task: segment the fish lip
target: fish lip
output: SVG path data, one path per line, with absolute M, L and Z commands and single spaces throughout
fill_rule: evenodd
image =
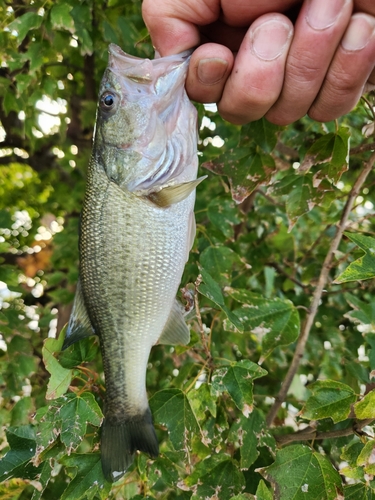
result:
M 128 78 L 141 83 L 151 83 L 156 81 L 161 76 L 169 72 L 172 68 L 177 67 L 183 64 L 187 65 L 193 50 L 188 50 L 178 54 L 164 57 L 160 57 L 159 53 L 155 52 L 155 59 L 145 59 L 130 55 L 124 52 L 118 45 L 111 43 L 108 49 L 109 54 L 108 67 L 112 72 L 116 73 L 120 76 L 125 76 Z

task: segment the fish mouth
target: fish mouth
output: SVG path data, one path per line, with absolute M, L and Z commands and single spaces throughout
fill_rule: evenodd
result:
M 110 70 L 122 77 L 126 77 L 131 80 L 137 83 L 149 84 L 154 83 L 161 77 L 167 74 L 175 68 L 182 65 L 187 67 L 192 51 L 188 50 L 176 55 L 172 55 L 161 58 L 157 51 L 153 60 L 141 58 L 127 54 L 121 48 L 115 44 L 111 43 L 108 50 L 109 54 L 108 66 Z

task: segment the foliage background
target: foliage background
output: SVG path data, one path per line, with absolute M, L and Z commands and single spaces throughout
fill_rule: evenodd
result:
M 202 172 L 210 176 L 198 189 L 196 206 L 197 238 L 183 277 L 181 299 L 195 300 L 197 316 L 190 320 L 192 339 L 189 348 L 156 346 L 151 354 L 147 380 L 150 402 L 161 446 L 161 456 L 153 461 L 141 453 L 124 479 L 112 486 L 104 481 L 100 466 L 99 439 L 104 383 L 97 339 L 89 338 L 61 353 L 62 337 L 54 338 L 69 318 L 78 270 L 77 230 L 94 125 L 97 89 L 107 61 L 107 43 L 114 42 L 133 55 L 152 58 L 152 48 L 140 15 L 140 2 L 129 0 L 43 0 L 5 2 L 0 0 L 0 308 L 1 422 L 0 499 L 9 499 L 219 499 L 264 499 L 375 499 L 374 462 L 375 375 L 374 222 L 374 95 L 368 95 L 353 112 L 334 123 L 320 124 L 305 118 L 283 129 L 261 120 L 240 129 L 223 121 L 214 111 L 199 105 Z

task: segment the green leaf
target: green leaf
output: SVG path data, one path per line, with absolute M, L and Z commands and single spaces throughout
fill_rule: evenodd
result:
M 350 485 L 344 487 L 344 496 L 345 500 L 375 500 L 375 491 L 362 482 L 358 484 Z
M 267 299 L 246 290 L 226 287 L 225 290 L 232 298 L 244 305 L 239 309 L 234 310 L 233 312 L 241 323 L 244 331 L 249 331 L 258 337 L 262 343 L 262 354 L 263 358 L 269 355 L 272 350 L 281 345 L 287 345 L 293 342 L 298 338 L 300 327 L 300 321 L 298 311 L 290 300 L 276 298 L 272 299 Z M 226 322 L 224 325 L 225 329 L 232 331 L 231 325 Z
M 81 340 L 75 343 L 71 346 L 62 352 L 59 356 L 59 362 L 62 367 L 69 369 L 73 368 L 83 363 L 90 362 L 98 358 L 100 354 L 99 350 L 99 346 L 97 340 L 92 337 Z
M 258 487 L 256 493 L 256 499 L 259 500 L 273 500 L 273 496 L 266 486 L 264 481 L 262 480 L 261 480 L 258 485 Z
M 238 362 L 233 362 L 230 366 L 216 370 L 212 377 L 212 387 L 211 392 L 215 395 L 219 395 L 225 390 L 229 393 L 239 410 L 247 417 L 253 411 L 253 380 L 267 375 L 267 371 L 249 360 L 242 360 Z
M 253 140 L 266 153 L 271 153 L 275 147 L 277 142 L 277 134 L 281 129 L 280 127 L 269 122 L 265 118 L 261 118 L 261 119 L 250 123 L 242 127 L 241 132 L 239 146 L 246 146 L 249 142 Z
M 38 482 L 40 486 L 36 489 L 34 491 L 31 500 L 38 500 L 42 499 L 43 493 L 49 482 L 52 476 L 52 473 L 53 469 L 50 460 L 47 460 L 40 465 L 40 475 L 38 478 Z
M 185 479 L 185 484 L 193 490 L 192 500 L 198 500 L 215 497 L 221 500 L 231 500 L 236 494 L 241 492 L 245 485 L 245 480 L 243 475 L 239 470 L 235 463 L 223 454 L 211 456 L 200 462 L 193 473 Z
M 176 451 L 182 450 L 186 450 L 190 447 L 189 443 L 195 435 L 200 433 L 200 429 L 195 415 L 193 412 L 188 399 L 182 391 L 178 389 L 168 389 L 157 392 L 149 401 L 155 423 L 167 427 L 172 445 Z
M 13 478 L 35 479 L 42 469 L 40 467 L 36 467 L 31 463 L 31 459 L 34 455 L 36 449 L 35 434 L 34 428 L 29 425 L 18 427 L 9 427 L 6 431 L 6 435 L 10 448 L 10 449 L 0 461 L 0 482 Z
M 362 301 L 354 295 L 350 294 L 344 294 L 345 298 L 349 304 L 354 310 L 347 313 L 344 316 L 354 323 L 362 325 L 365 329 L 366 333 L 375 332 L 375 300 L 369 303 Z
M 341 479 L 339 473 L 335 470 L 330 462 L 326 457 L 304 445 L 292 445 L 278 451 L 276 455 L 276 460 L 272 465 L 258 470 L 265 478 L 272 483 L 277 493 L 277 499 L 282 500 L 335 500 L 343 495 Z
M 229 310 L 225 304 L 224 299 L 220 287 L 217 283 L 210 275 L 205 269 L 201 269 L 201 274 L 203 282 L 199 285 L 198 291 L 213 302 L 224 312 L 228 319 L 233 325 L 235 329 L 242 333 L 243 327 L 241 322 L 235 314 Z
M 216 417 L 216 402 L 212 395 L 208 384 L 204 383 L 199 388 L 190 390 L 187 395 L 189 401 L 191 405 L 193 411 L 199 420 L 204 420 L 207 410 L 214 417 Z
M 275 162 L 271 156 L 260 153 L 255 153 L 247 147 L 239 147 L 234 149 L 231 149 L 212 161 L 205 162 L 202 166 L 207 169 L 218 175 L 223 175 L 227 176 L 230 184 L 232 197 L 236 203 L 241 203 L 259 186 L 268 182 L 276 171 Z
M 65 334 L 63 329 L 60 333 L 58 339 L 48 338 L 44 341 L 43 350 L 42 349 L 44 363 L 47 370 L 51 375 L 47 389 L 46 399 L 49 400 L 55 399 L 66 393 L 71 382 L 72 376 L 72 370 L 62 367 L 55 357 L 53 353 L 61 351 Z
M 225 198 L 225 200 L 221 197 L 212 199 L 207 208 L 207 214 L 209 219 L 212 224 L 216 227 L 224 234 L 226 238 L 233 239 L 234 235 L 234 226 L 239 224 L 241 222 L 240 213 L 238 209 L 233 200 Z
M 375 440 L 370 440 L 372 441 L 367 442 L 358 457 L 357 461 L 357 465 L 363 467 L 365 472 L 368 474 L 375 475 L 375 465 L 374 461 L 375 449 Z M 372 418 L 374 415 L 372 413 Z
M 50 12 L 52 26 L 57 29 L 62 28 L 66 29 L 72 33 L 74 32 L 74 23 L 70 13 L 73 7 L 67 3 L 61 3 L 59 4 L 54 4 Z
M 336 423 L 345 420 L 349 416 L 351 405 L 356 399 L 356 394 L 350 387 L 343 383 L 331 380 L 320 380 L 308 386 L 308 388 L 312 393 L 301 412 L 302 417 L 311 420 L 318 420 L 330 417 Z
M 205 271 L 208 272 L 211 276 L 215 276 L 215 280 L 220 286 L 228 285 L 232 280 L 232 275 L 235 265 L 243 267 L 244 265 L 237 254 L 231 249 L 225 246 L 218 246 L 214 247 L 210 246 L 203 251 L 200 256 L 200 262 Z
M 98 427 L 101 425 L 103 415 L 93 395 L 84 391 L 81 395 L 70 393 L 55 400 L 47 409 L 44 407 L 37 411 L 35 419 L 39 421 L 39 430 L 37 438 L 38 448 L 39 453 L 53 442 L 60 434 L 60 440 L 66 447 L 69 453 L 77 448 L 82 441 L 85 435 L 88 423 Z
M 19 45 L 24 39 L 30 30 L 36 29 L 40 27 L 43 21 L 43 17 L 34 12 L 28 12 L 18 17 L 12 22 L 8 26 L 9 32 L 14 30 L 18 32 L 17 39 Z
M 347 282 L 371 279 L 375 277 L 375 238 L 374 238 L 360 234 L 348 233 L 343 233 L 364 251 L 365 251 L 365 255 L 351 263 L 335 280 L 334 283 L 343 283 Z
M 276 447 L 276 444 L 274 439 L 267 430 L 267 426 L 264 418 L 260 412 L 256 409 L 247 417 L 241 415 L 239 419 L 232 425 L 228 437 L 228 441 L 235 444 L 235 448 L 239 448 L 241 453 L 240 466 L 241 470 L 247 469 L 255 462 L 259 455 L 258 447 L 262 446 L 266 446 L 274 451 Z
M 111 487 L 111 483 L 107 482 L 103 475 L 99 453 L 94 453 L 90 454 L 73 454 L 62 458 L 60 462 L 67 467 L 69 476 L 73 478 L 61 496 L 61 500 L 79 500 L 83 499 L 92 500 L 99 497 L 102 500 L 107 500 Z
M 375 390 L 372 390 L 362 398 L 362 400 L 358 402 L 354 405 L 354 410 L 357 418 L 362 420 L 366 419 L 370 419 L 375 417 Z
M 307 171 L 313 165 L 323 164 L 318 176 L 320 178 L 326 178 L 331 182 L 336 183 L 340 180 L 341 174 L 348 169 L 350 130 L 346 127 L 340 127 L 336 133 L 329 133 L 319 138 L 306 153 L 304 160 L 300 168 L 301 171 Z

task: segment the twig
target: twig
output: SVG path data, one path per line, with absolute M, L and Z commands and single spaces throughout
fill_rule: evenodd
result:
M 309 427 L 294 433 L 273 436 L 279 445 L 285 445 L 291 443 L 291 442 L 302 441 L 318 440 L 331 439 L 349 436 L 356 433 L 361 433 L 362 429 L 366 426 L 370 424 L 375 419 L 367 419 L 365 420 L 357 421 L 351 426 L 345 429 L 341 429 L 332 431 L 322 432 L 316 432 L 316 429 Z
M 373 153 L 358 177 L 351 190 L 348 198 L 334 238 L 330 246 L 322 267 L 316 288 L 314 292 L 310 312 L 307 316 L 297 343 L 294 356 L 284 381 L 272 407 L 269 412 L 266 419 L 268 425 L 271 425 L 278 411 L 285 399 L 288 391 L 295 375 L 299 367 L 310 332 L 316 316 L 321 298 L 328 279 L 329 273 L 331 269 L 333 257 L 339 245 L 355 200 L 359 193 L 362 186 L 373 167 L 375 162 L 375 153 Z
M 267 263 L 267 265 L 272 267 L 278 272 L 286 277 L 291 281 L 300 287 L 305 290 L 309 288 L 311 286 L 309 285 L 304 284 L 297 279 L 287 273 L 278 263 L 274 262 L 269 262 L 271 263 Z
M 350 155 L 353 155 L 368 151 L 374 151 L 375 149 L 375 143 L 373 142 L 374 143 L 365 144 L 355 147 L 351 148 L 349 152 Z

